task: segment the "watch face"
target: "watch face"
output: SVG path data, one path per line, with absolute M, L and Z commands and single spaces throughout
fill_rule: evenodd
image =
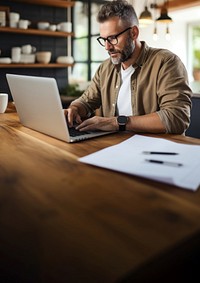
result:
M 127 119 L 129 119 L 125 116 L 118 116 L 118 119 L 117 120 L 119 124 L 126 124 L 127 123 Z

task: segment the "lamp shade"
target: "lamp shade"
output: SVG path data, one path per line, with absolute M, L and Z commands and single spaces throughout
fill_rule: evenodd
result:
M 156 19 L 157 22 L 162 23 L 170 23 L 172 22 L 172 18 L 168 16 L 168 12 L 166 7 L 162 7 L 161 9 L 161 13 L 160 17 Z
M 145 24 L 143 25 L 148 24 L 149 24 L 153 22 L 152 16 L 150 12 L 147 7 L 148 6 L 145 6 L 145 10 L 140 14 L 139 21 L 140 24 Z

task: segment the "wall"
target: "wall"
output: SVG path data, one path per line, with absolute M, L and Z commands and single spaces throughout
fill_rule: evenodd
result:
M 161 48 L 165 48 L 170 50 L 179 56 L 185 65 L 187 66 L 187 39 L 186 41 L 187 35 L 187 24 L 185 23 L 175 23 L 175 22 L 169 25 L 170 35 L 170 40 L 166 40 L 166 25 L 162 24 L 158 24 L 157 27 L 158 40 L 156 41 L 153 40 L 153 33 L 154 25 L 145 28 L 141 28 L 140 33 L 140 38 L 141 40 L 145 40 L 150 46 L 155 47 Z

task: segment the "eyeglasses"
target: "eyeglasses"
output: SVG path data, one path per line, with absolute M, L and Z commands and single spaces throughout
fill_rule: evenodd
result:
M 101 36 L 97 38 L 97 41 L 103 46 L 105 46 L 107 40 L 109 42 L 107 43 L 114 45 L 118 44 L 118 38 L 119 36 L 127 31 L 133 27 L 130 27 L 126 29 L 119 33 L 118 34 L 109 36 L 106 38 L 101 37 Z

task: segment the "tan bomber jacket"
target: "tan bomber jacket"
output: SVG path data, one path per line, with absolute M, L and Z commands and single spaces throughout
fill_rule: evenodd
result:
M 133 66 L 136 69 L 131 78 L 132 102 L 132 107 L 133 115 L 141 115 L 156 112 L 159 116 L 166 129 L 166 133 L 183 134 L 188 127 L 190 121 L 191 99 L 191 89 L 189 88 L 188 81 L 187 72 L 179 57 L 168 50 L 148 47 L 146 43 L 142 41 L 142 50 L 137 61 Z M 90 85 L 80 98 L 79 98 L 72 103 L 81 102 L 90 114 L 101 107 L 102 112 L 102 116 L 109 117 L 117 115 L 116 108 L 117 98 L 121 83 L 120 70 L 121 66 L 112 64 L 111 60 L 107 58 L 99 67 Z

